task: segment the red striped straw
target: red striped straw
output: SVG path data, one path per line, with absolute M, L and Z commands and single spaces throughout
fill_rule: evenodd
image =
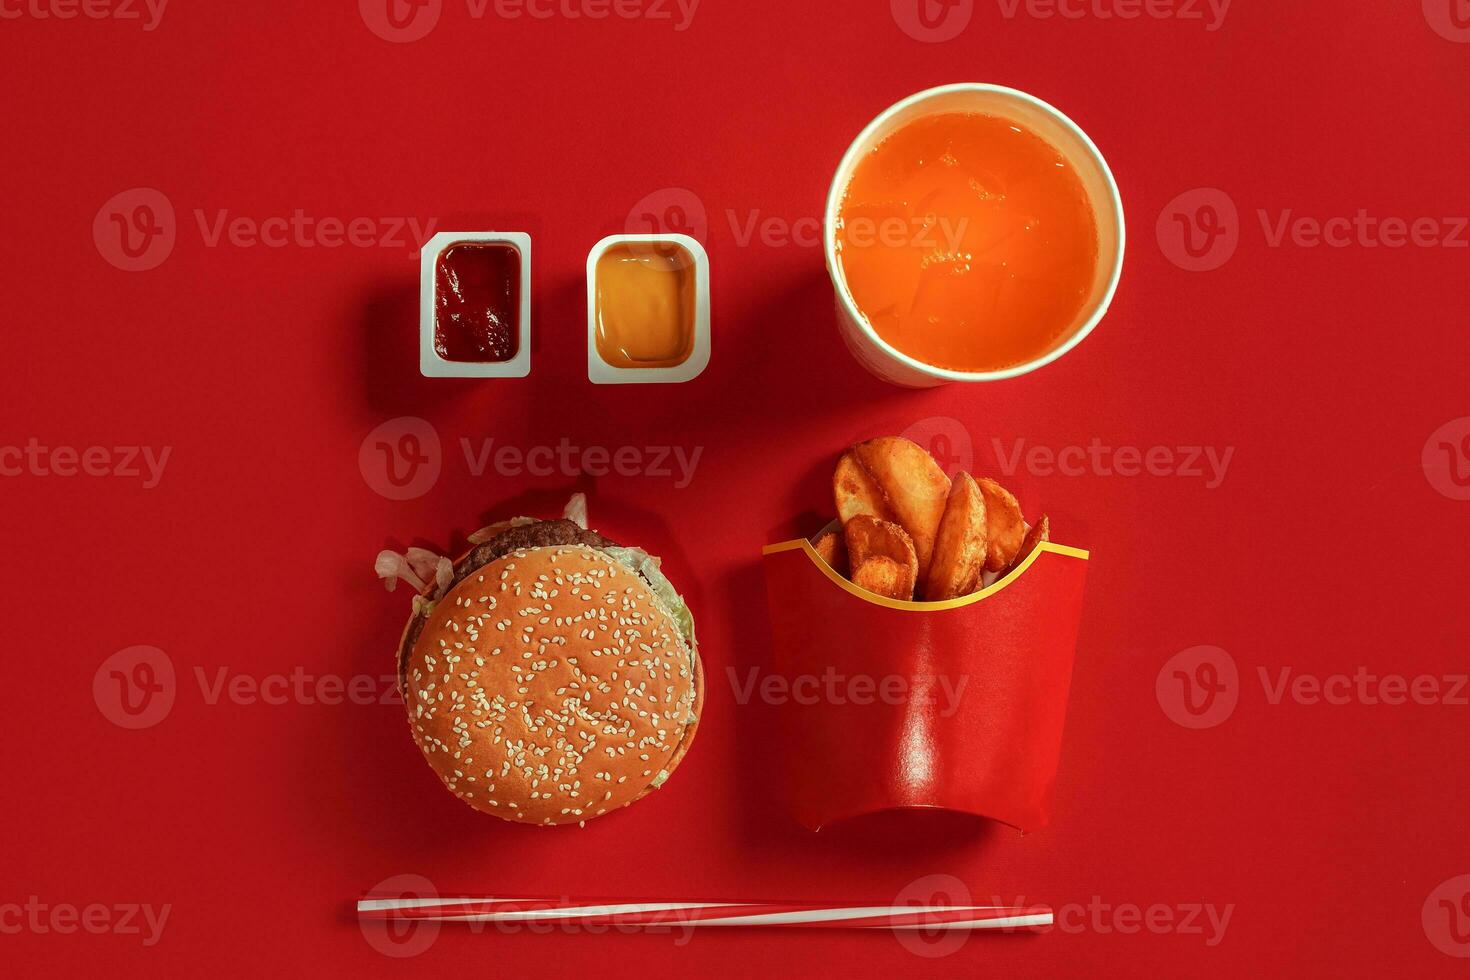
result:
M 358 900 L 358 918 L 368 920 L 504 923 L 548 922 L 634 926 L 713 926 L 931 930 L 985 929 L 1008 930 L 1035 928 L 1053 925 L 1053 911 L 1047 906 L 1005 907 L 983 906 L 845 906 L 783 903 L 696 902 L 613 902 L 563 899 L 507 898 L 377 898 L 370 895 Z

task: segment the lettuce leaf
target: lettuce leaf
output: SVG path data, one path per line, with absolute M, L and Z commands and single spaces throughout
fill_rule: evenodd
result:
M 650 555 L 642 549 L 612 546 L 602 549 L 604 554 L 629 568 L 643 578 L 674 620 L 691 649 L 691 655 L 697 648 L 693 616 L 684 600 L 661 570 L 661 559 Z

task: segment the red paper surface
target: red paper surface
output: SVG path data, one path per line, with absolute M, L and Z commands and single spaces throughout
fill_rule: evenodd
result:
M 1469 505 L 1456 497 L 1438 429 L 1466 416 L 1466 249 L 1272 244 L 1280 218 L 1465 216 L 1470 142 L 1470 46 L 1453 41 L 1449 4 L 1237 1 L 1218 31 L 1200 20 L 1042 16 L 976 1 L 962 33 L 945 42 L 916 41 L 885 1 L 704 0 L 687 31 L 647 20 L 472 17 L 446 0 L 440 26 L 417 42 L 391 43 L 371 32 L 353 3 L 170 3 L 156 31 L 130 21 L 21 17 L 0 27 L 4 407 L 0 446 L 97 447 L 170 449 L 162 478 L 11 475 L 0 479 L 7 604 L 0 823 L 0 903 L 172 905 L 156 946 L 128 933 L 0 932 L 0 971 L 15 975 L 364 975 L 438 976 L 450 970 L 685 977 L 732 966 L 765 975 L 1453 975 L 1470 917 L 1451 918 L 1470 870 L 1465 706 L 1271 699 L 1281 680 L 1466 674 Z M 1028 836 L 939 819 L 906 834 L 887 824 L 811 834 L 792 821 L 780 781 L 779 707 L 737 695 L 772 666 L 759 549 L 831 518 L 827 479 L 841 446 L 915 426 L 916 437 L 1016 490 L 1029 517 L 1049 512 L 1056 536 L 1094 551 L 1050 827 Z M 386 675 L 409 601 L 371 579 L 375 552 L 419 540 L 450 548 L 489 515 L 559 506 L 572 487 L 589 489 L 596 524 L 659 552 L 698 613 L 709 705 L 691 756 L 659 794 L 582 831 L 543 833 L 490 821 L 447 797 L 409 739 L 400 706 L 297 695 L 293 680 Z M 967 79 L 1009 83 L 1058 105 L 1090 133 L 1115 169 L 1130 223 L 1127 268 L 1110 316 L 1079 348 L 1042 372 L 1004 384 L 907 393 L 871 379 L 844 351 L 812 226 L 846 145 L 886 105 L 926 86 Z M 976 937 L 945 956 L 922 958 L 890 935 L 498 936 L 445 931 L 415 958 L 388 964 L 348 914 L 353 896 L 395 874 L 422 874 L 445 891 L 887 902 L 948 875 L 982 900 L 1045 902 L 1070 912 L 1065 929 L 1015 940 Z M 432 219 L 443 229 L 527 230 L 535 237 L 533 375 L 510 383 L 430 382 L 417 376 L 417 264 L 406 248 L 235 245 L 219 221 L 288 219 Z M 683 387 L 594 387 L 585 382 L 585 256 L 595 241 L 649 212 L 699 226 L 712 261 L 714 353 L 706 375 Z M 165 652 L 176 676 L 171 710 L 151 728 L 125 730 L 100 711 L 93 683 L 108 658 L 142 644 Z M 162 193 L 176 214 L 174 249 L 151 271 L 125 272 L 97 248 L 109 201 L 138 187 Z M 1158 244 L 1177 197 L 1220 188 L 1237 208 L 1238 248 L 1213 272 L 1189 272 Z M 692 480 L 608 464 L 472 469 L 463 449 L 556 447 L 701 449 Z M 1204 645 L 1227 652 L 1237 671 L 1233 710 L 1213 728 L 1177 725 L 1157 694 L 1183 691 L 1169 661 Z M 1164 450 L 1164 475 L 1120 475 L 1116 450 Z M 1220 941 L 1191 907 L 1234 908 Z M 417 432 L 423 466 L 383 466 Z M 1232 456 L 1218 483 L 1200 446 Z
M 992 592 L 964 603 L 884 604 L 834 581 L 808 548 L 767 548 L 764 561 L 777 671 L 786 684 L 783 730 L 793 815 L 815 831 L 838 821 L 895 809 L 940 808 L 998 820 L 1026 832 L 1041 828 L 1049 819 L 1086 573 L 1086 559 L 1046 550 Z

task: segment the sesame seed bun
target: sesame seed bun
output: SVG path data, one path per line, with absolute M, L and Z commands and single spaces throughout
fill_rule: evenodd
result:
M 474 808 L 512 822 L 544 825 L 577 824 L 631 804 L 663 783 L 685 755 L 694 736 L 703 697 L 703 679 L 698 657 L 670 614 L 639 574 L 590 546 L 579 544 L 517 550 L 470 573 L 434 605 L 404 661 L 405 702 L 413 738 L 449 791 Z

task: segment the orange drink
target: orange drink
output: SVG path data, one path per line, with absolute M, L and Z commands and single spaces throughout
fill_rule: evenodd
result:
M 1082 178 L 1062 152 L 1024 125 L 1004 117 L 975 112 L 948 112 L 915 119 L 885 137 L 858 161 L 842 200 L 836 232 L 837 255 L 856 306 L 880 337 L 902 353 L 931 366 L 963 372 L 998 371 L 1038 359 L 1069 337 L 1093 290 L 1099 262 L 1098 226 Z
M 955 382 L 991 382 L 1017 377 L 1047 365 L 1077 347 L 1105 317 L 1121 278 L 1126 239 L 1125 220 L 1118 186 L 1100 151 L 1083 130 L 1056 108 L 1025 92 L 987 83 L 957 83 L 921 91 L 888 107 L 863 129 L 844 155 L 831 184 L 824 215 L 824 259 L 834 289 L 840 335 L 855 358 L 878 378 L 903 387 L 928 387 Z

